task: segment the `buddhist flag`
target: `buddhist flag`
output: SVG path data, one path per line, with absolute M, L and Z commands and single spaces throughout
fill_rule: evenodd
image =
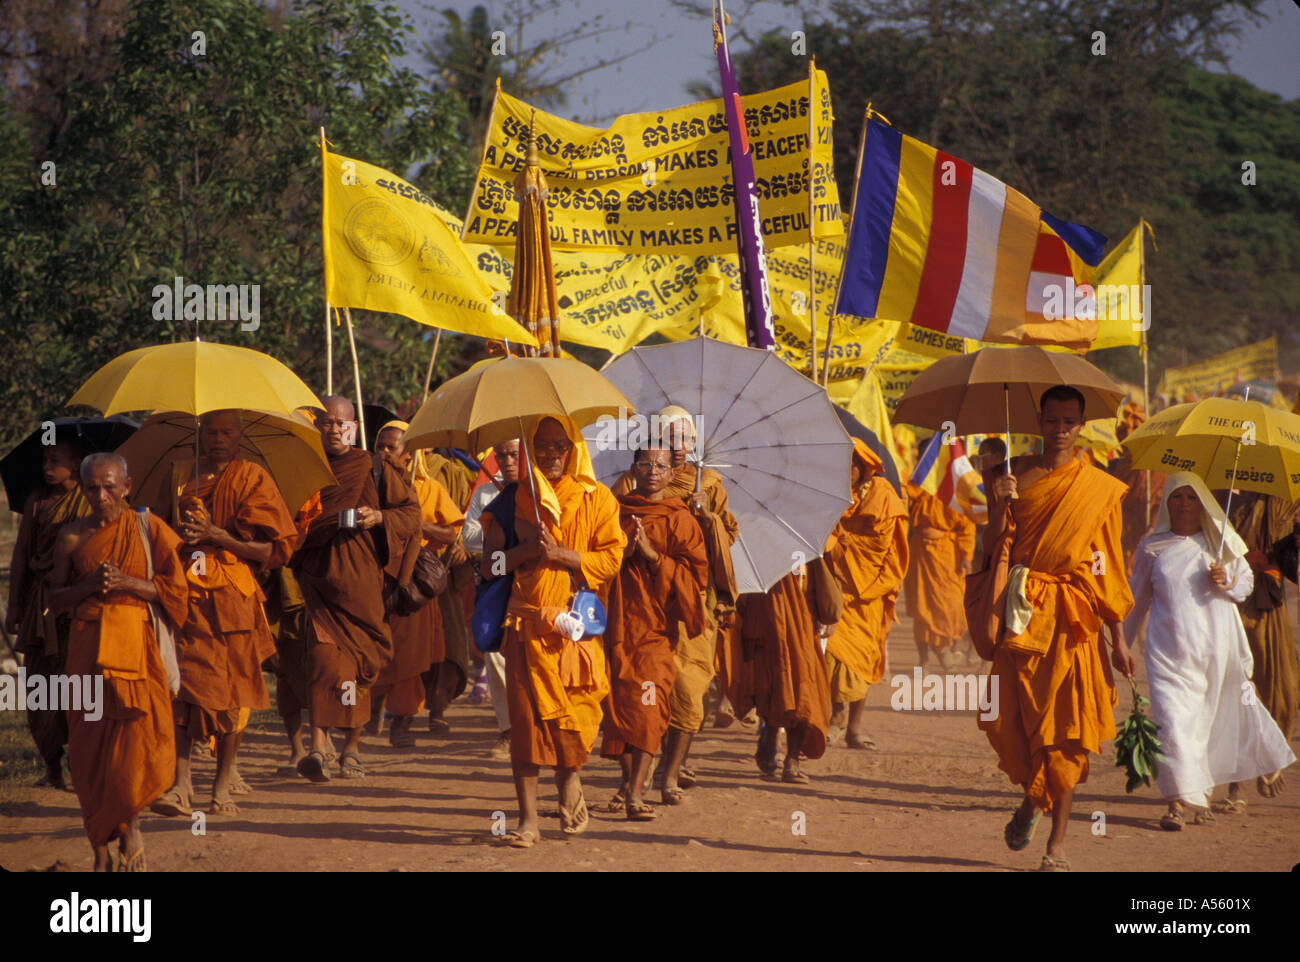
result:
M 866 318 L 901 321 L 953 335 L 999 343 L 1056 344 L 1080 350 L 1089 348 L 1096 334 L 1095 302 L 1089 285 L 1106 238 L 1087 227 L 1055 218 L 1014 189 L 968 163 L 904 135 L 872 116 L 864 126 L 849 237 L 836 306 L 837 313 Z
M 474 266 L 446 219 L 454 219 L 430 198 L 404 180 L 372 164 L 328 152 L 322 144 L 324 175 L 322 223 L 326 294 L 328 304 L 399 314 L 422 324 L 476 336 L 536 345 L 536 339 L 509 317 L 493 299 L 493 291 Z
M 1091 349 L 1140 346 L 1143 332 L 1150 327 L 1146 312 L 1148 308 L 1142 277 L 1142 234 L 1144 223 L 1140 222 L 1101 262 L 1095 274 L 1094 289 L 1097 304 L 1098 332 Z
M 965 515 L 977 523 L 985 523 L 987 519 L 987 502 L 979 473 L 974 471 L 959 438 L 944 444 L 942 433 L 935 433 L 926 443 L 918 458 L 911 482 L 934 496 L 945 505 Z

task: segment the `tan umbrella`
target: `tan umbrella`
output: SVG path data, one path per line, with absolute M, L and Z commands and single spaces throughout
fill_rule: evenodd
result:
M 951 421 L 956 435 L 1006 433 L 1038 434 L 1038 398 L 1050 387 L 1062 384 L 1078 389 L 1085 398 L 1085 417 L 1089 420 L 1114 418 L 1126 392 L 1120 384 L 1078 355 L 1060 352 L 1049 352 L 1033 345 L 1010 348 L 986 348 L 970 353 L 942 358 L 921 372 L 903 394 L 892 421 L 941 431 Z
M 533 125 L 530 125 L 526 166 L 516 177 L 513 187 L 519 202 L 517 232 L 511 286 L 507 302 L 507 313 L 537 339 L 539 348 L 521 346 L 517 348 L 527 356 L 561 357 L 558 327 L 558 301 L 552 264 L 546 203 L 549 188 L 539 164 Z
M 268 469 L 292 514 L 296 513 L 311 496 L 323 488 L 337 483 L 324 452 L 317 429 L 301 414 L 241 410 L 240 414 L 244 429 L 239 455 Z M 194 460 L 196 448 L 196 417 L 188 412 L 164 412 L 149 418 L 116 452 L 127 461 L 133 481 L 131 497 L 134 504 L 163 504 L 167 487 L 174 482 L 173 466 L 177 463 Z

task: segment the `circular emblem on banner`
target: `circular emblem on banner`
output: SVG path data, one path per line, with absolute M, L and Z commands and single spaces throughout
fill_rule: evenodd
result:
M 396 210 L 379 199 L 367 199 L 355 205 L 349 210 L 344 223 L 344 235 L 354 254 L 361 259 L 380 266 L 396 266 L 409 256 L 416 244 L 416 235 L 409 222 Z

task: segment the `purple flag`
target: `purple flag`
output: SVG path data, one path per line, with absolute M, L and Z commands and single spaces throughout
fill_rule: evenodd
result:
M 775 347 L 767 269 L 752 155 L 743 116 L 742 104 L 727 44 L 722 6 L 720 1 L 715 8 L 714 37 L 730 144 L 740 272 L 748 341 L 750 346 L 771 350 Z

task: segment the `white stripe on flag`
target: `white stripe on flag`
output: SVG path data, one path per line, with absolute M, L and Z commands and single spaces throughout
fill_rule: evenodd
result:
M 1077 319 L 1096 317 L 1096 296 L 1090 285 L 1077 285 L 1072 276 L 1036 271 L 1031 271 L 1026 290 L 1026 312 L 1032 315 L 1043 315 L 1046 320 Z M 1051 300 L 1051 317 L 1045 310 Z
M 975 167 L 969 197 L 966 248 L 961 279 L 947 331 L 951 335 L 982 339 L 987 329 L 996 274 L 1000 234 L 1007 189 L 1005 184 Z

